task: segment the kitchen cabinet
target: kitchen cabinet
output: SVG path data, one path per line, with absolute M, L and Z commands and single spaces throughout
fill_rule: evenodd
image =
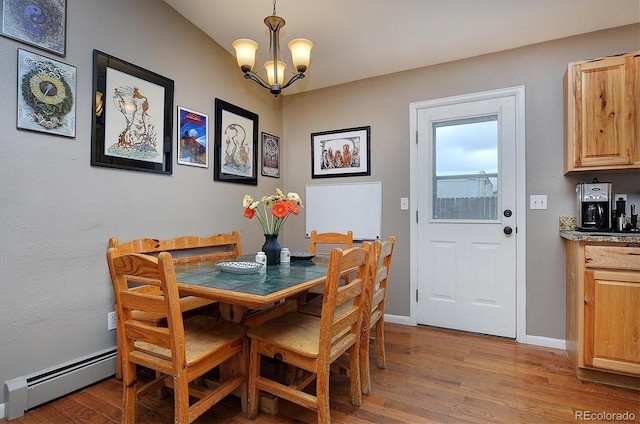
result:
M 582 171 L 621 171 L 640 170 L 640 81 L 640 50 L 622 55 L 569 63 L 565 77 L 564 168 L 564 174 Z
M 632 388 L 640 389 L 640 248 L 637 243 L 620 243 L 567 241 L 567 352 L 578 378 Z

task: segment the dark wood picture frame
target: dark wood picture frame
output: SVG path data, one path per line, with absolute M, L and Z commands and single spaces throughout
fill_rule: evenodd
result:
M 366 176 L 371 175 L 371 159 L 370 126 L 311 133 L 311 142 L 312 178 L 325 178 L 355 176 Z
M 166 174 L 172 174 L 172 154 L 174 81 L 158 74 L 94 49 L 94 63 L 92 101 L 93 108 L 92 119 L 91 165 L 130 170 Z
M 220 99 L 216 97 L 215 102 L 214 171 L 214 180 L 219 181 L 253 185 L 257 185 L 258 153 L 258 115 Z
M 275 178 L 280 178 L 280 154 L 281 150 L 280 143 L 280 138 L 274 135 L 269 134 L 265 132 L 262 132 L 262 175 Z

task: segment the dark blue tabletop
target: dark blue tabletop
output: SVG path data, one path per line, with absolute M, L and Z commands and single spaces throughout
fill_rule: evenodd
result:
M 200 262 L 175 265 L 176 277 L 181 292 L 247 306 L 269 303 L 307 290 L 311 287 L 324 281 L 327 271 L 327 263 L 320 261 L 293 261 L 288 265 L 271 265 L 264 271 L 251 274 L 238 274 L 221 271 L 216 266 L 216 261 L 204 261 Z

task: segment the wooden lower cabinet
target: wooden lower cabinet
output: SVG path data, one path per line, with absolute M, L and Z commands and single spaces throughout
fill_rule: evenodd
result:
M 589 270 L 585 272 L 584 341 L 584 365 L 613 371 L 640 375 L 640 273 L 598 270 L 594 271 Z
M 568 241 L 567 246 L 567 349 L 578 378 L 640 390 L 640 247 L 627 247 L 621 243 L 597 243 Z

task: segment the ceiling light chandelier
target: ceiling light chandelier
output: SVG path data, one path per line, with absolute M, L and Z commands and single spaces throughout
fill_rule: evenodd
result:
M 267 76 L 266 81 L 256 73 L 252 71 L 255 63 L 255 56 L 258 45 L 255 41 L 248 39 L 239 39 L 234 41 L 232 45 L 236 51 L 237 62 L 244 75 L 245 79 L 251 79 L 261 86 L 269 90 L 276 97 L 286 88 L 299 79 L 304 78 L 310 61 L 310 53 L 313 43 L 309 40 L 300 38 L 289 41 L 288 46 L 291 51 L 293 65 L 297 73 L 290 71 L 293 75 L 289 81 L 284 84 L 284 77 L 286 66 L 280 55 L 279 32 L 285 25 L 285 20 L 276 15 L 276 0 L 273 0 L 273 15 L 265 17 L 264 22 L 270 32 L 270 44 L 268 57 L 264 66 Z

